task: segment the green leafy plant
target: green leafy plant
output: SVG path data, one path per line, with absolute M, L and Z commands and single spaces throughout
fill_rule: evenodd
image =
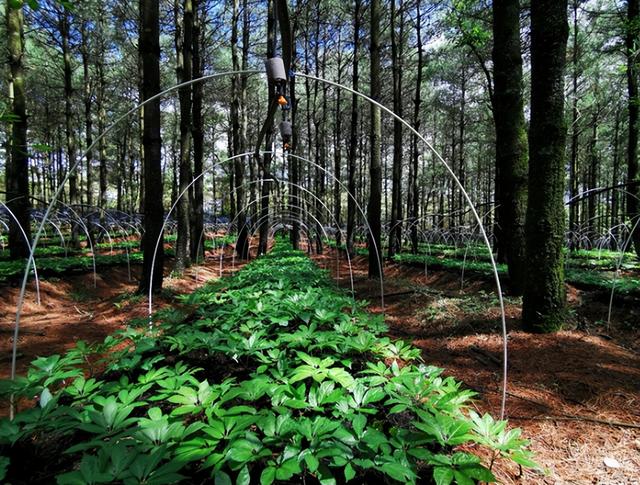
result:
M 485 447 L 495 456 L 527 466 L 536 466 L 519 431 L 468 409 L 473 393 L 435 367 L 423 365 L 419 351 L 406 342 L 392 340 L 382 334 L 387 329 L 380 317 L 371 315 L 333 285 L 325 273 L 304 256 L 280 241 L 269 254 L 247 265 L 233 276 L 216 281 L 181 299 L 188 311 L 164 311 L 153 319 L 160 325 L 151 333 L 145 325 L 126 329 L 106 338 L 102 345 L 91 347 L 82 344 L 65 355 L 36 359 L 25 379 L 3 385 L 1 390 L 38 398 L 37 406 L 20 412 L 14 421 L 0 420 L 0 459 L 0 472 L 11 479 L 14 451 L 42 435 L 65 436 L 66 465 L 54 470 L 59 483 L 170 483 L 212 480 L 216 483 L 249 483 L 254 476 L 263 484 L 311 479 L 328 484 L 357 479 L 372 482 L 414 483 L 432 479 L 438 484 L 494 480 L 486 463 L 458 448 Z M 93 360 L 92 352 L 102 355 L 103 374 L 85 376 L 80 368 Z

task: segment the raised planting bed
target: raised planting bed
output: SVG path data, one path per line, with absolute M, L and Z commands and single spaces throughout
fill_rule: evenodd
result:
M 507 429 L 507 423 L 472 411 L 473 392 L 420 359 L 420 351 L 409 344 L 386 337 L 383 318 L 369 314 L 329 280 L 326 274 L 304 255 L 279 241 L 273 251 L 235 273 L 182 298 L 179 305 L 155 315 L 152 332 L 144 319 L 92 348 L 82 344 L 65 354 L 39 358 L 32 365 L 26 377 L 1 383 L 4 396 L 14 393 L 18 400 L 33 400 L 34 406 L 22 408 L 13 421 L 0 420 L 0 478 L 9 483 L 121 483 L 130 484 L 209 483 L 410 483 L 463 484 L 494 480 L 489 468 L 471 450 L 531 467 L 535 466 L 518 429 Z

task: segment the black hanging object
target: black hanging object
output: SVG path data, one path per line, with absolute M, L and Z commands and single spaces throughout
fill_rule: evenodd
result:
M 288 121 L 282 121 L 279 126 L 281 135 L 284 143 L 289 142 L 290 142 L 291 139 L 293 134 L 292 129 L 292 124 Z

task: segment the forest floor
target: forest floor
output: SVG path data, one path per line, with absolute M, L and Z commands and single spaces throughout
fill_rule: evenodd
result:
M 132 265 L 130 280 L 127 268 L 122 266 L 98 269 L 94 288 L 94 273 L 88 273 L 42 278 L 40 282 L 41 305 L 37 305 L 35 283 L 28 286 L 22 315 L 18 347 L 17 374 L 24 374 L 32 360 L 39 356 L 44 356 L 63 352 L 74 346 L 77 341 L 92 343 L 102 342 L 106 336 L 124 327 L 126 323 L 136 318 L 146 318 L 148 314 L 148 298 L 137 293 L 141 265 Z M 219 258 L 209 256 L 205 265 L 192 266 L 179 279 L 171 274 L 172 260 L 167 260 L 163 290 L 160 295 L 153 296 L 153 311 L 174 303 L 176 295 L 190 293 L 210 280 L 220 276 Z M 0 378 L 9 378 L 17 300 L 20 292 L 19 283 L 14 281 L 13 286 L 0 286 Z M 232 248 L 225 250 L 222 273 L 227 276 L 243 265 L 232 259 Z M 0 408 L 0 415 L 4 415 L 4 410 Z
M 534 335 L 521 331 L 519 299 L 506 298 L 506 309 L 509 332 L 509 372 L 506 416 L 512 425 L 522 429 L 546 475 L 520 470 L 501 461 L 494 463 L 493 471 L 502 483 L 538 484 L 637 484 L 640 476 L 640 317 L 637 303 L 626 301 L 615 305 L 610 329 L 605 324 L 608 300 L 605 296 L 569 288 L 571 320 L 566 330 L 553 335 Z M 385 315 L 391 336 L 408 340 L 422 349 L 425 362 L 446 369 L 445 374 L 453 376 L 478 393 L 475 404 L 480 411 L 499 415 L 500 408 L 502 345 L 498 302 L 493 287 L 488 282 L 467 277 L 461 291 L 460 275 L 449 271 L 432 272 L 426 277 L 422 270 L 390 263 L 385 268 Z M 98 272 L 96 288 L 91 273 L 44 279 L 41 283 L 42 306 L 35 305 L 35 289 L 30 287 L 25 304 L 19 348 L 18 373 L 24 373 L 29 363 L 38 356 L 60 353 L 74 345 L 76 341 L 99 342 L 133 318 L 144 318 L 147 314 L 147 298 L 136 295 L 138 265 L 130 282 L 126 268 L 107 268 Z M 192 267 L 180 278 L 171 277 L 168 271 L 163 293 L 155 299 L 154 309 L 173 303 L 175 295 L 192 291 L 210 279 L 219 277 L 219 259 L 209 258 L 206 265 Z M 0 378 L 9 377 L 12 335 L 18 287 L 0 287 Z M 380 283 L 367 279 L 366 258 L 358 257 L 352 265 L 356 298 L 371 302 L 369 310 L 380 313 Z M 336 263 L 336 253 L 331 251 L 314 259 L 337 276 L 340 286 L 349 288 L 349 266 L 344 262 Z M 229 274 L 240 267 L 229 258 L 224 259 L 223 274 Z
M 640 475 L 640 315 L 638 305 L 628 301 L 615 304 L 610 328 L 605 328 L 609 296 L 581 291 L 569 286 L 570 321 L 564 331 L 550 335 L 529 334 L 522 330 L 520 300 L 507 297 L 505 302 L 509 337 L 508 394 L 506 414 L 511 426 L 520 427 L 547 474 L 543 475 L 527 471 L 523 476 L 517 468 L 500 461 L 494 464 L 493 471 L 502 483 L 589 484 L 638 484 Z M 494 287 L 485 281 L 466 277 L 462 291 L 460 275 L 449 271 L 430 272 L 428 276 L 420 269 L 389 263 L 384 268 L 385 317 L 391 336 L 408 340 L 422 349 L 425 362 L 445 369 L 445 374 L 455 377 L 477 393 L 475 404 L 480 411 L 499 415 L 501 398 L 502 344 L 499 304 Z M 367 260 L 358 256 L 352 263 L 355 297 L 370 302 L 369 311 L 382 312 L 379 281 L 367 280 Z M 314 258 L 336 276 L 336 254 L 332 251 Z M 339 264 L 340 285 L 350 289 L 348 264 Z

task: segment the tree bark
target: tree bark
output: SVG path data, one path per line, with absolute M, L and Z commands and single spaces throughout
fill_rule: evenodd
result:
M 294 157 L 288 157 L 291 170 L 291 181 L 289 203 L 289 210 L 292 215 L 292 229 L 290 238 L 293 249 L 299 249 L 300 243 L 300 224 L 299 220 L 300 208 L 300 190 L 298 186 L 301 178 L 300 171 L 300 161 Z M 289 82 L 289 90 L 291 109 L 292 136 L 290 153 L 295 154 L 297 150 L 298 133 L 297 120 L 297 105 L 295 76 L 291 76 Z M 297 58 L 296 43 L 294 42 L 292 46 L 292 69 L 294 69 Z M 297 21 L 295 18 L 292 28 L 292 37 L 294 37 L 297 27 Z
M 523 301 L 523 317 L 525 328 L 538 332 L 550 332 L 560 329 L 566 315 L 565 306 L 566 294 L 564 283 L 563 256 L 565 229 L 564 193 L 566 124 L 564 118 L 564 79 L 566 48 L 568 35 L 567 12 L 567 0 L 541 0 L 532 3 L 531 16 L 531 52 L 532 72 L 531 117 L 529 137 L 529 148 L 530 158 L 528 204 L 526 219 L 526 249 L 528 272 Z
M 334 166 L 333 201 L 334 223 L 336 227 L 335 239 L 338 250 L 342 244 L 342 206 L 341 193 L 342 151 L 342 90 L 337 90 L 334 111 L 334 131 L 333 135 L 334 153 Z M 341 54 L 342 50 L 341 40 L 339 36 L 338 41 L 337 80 L 338 84 L 342 84 L 342 79 L 343 67 Z
M 411 174 L 409 178 L 409 206 L 411 210 L 410 218 L 411 228 L 411 239 L 412 251 L 415 255 L 418 251 L 418 234 L 419 226 L 418 222 L 420 202 L 418 182 L 419 158 L 419 138 L 415 133 L 412 137 L 412 165 Z M 419 132 L 421 124 L 421 108 L 422 100 L 421 95 L 423 75 L 424 59 L 422 33 L 421 24 L 422 20 L 421 9 L 421 0 L 418 0 L 416 11 L 417 18 L 416 23 L 417 49 L 418 53 L 416 83 L 414 101 L 413 124 L 414 129 Z
M 191 235 L 191 259 L 197 261 L 203 259 L 204 253 L 204 178 L 200 176 L 203 172 L 204 139 L 202 105 L 203 101 L 203 84 L 199 82 L 193 85 L 193 96 L 192 117 L 193 121 L 192 130 L 194 167 L 192 172 L 195 180 L 193 187 L 194 196 L 193 213 L 193 221 Z M 194 14 L 192 47 L 193 55 L 193 79 L 202 77 L 202 61 L 201 56 L 202 32 L 200 9 L 200 0 L 192 0 Z
M 160 100 L 156 99 L 144 106 L 144 129 L 143 138 L 144 150 L 145 180 L 147 187 L 154 187 L 154 190 L 147 190 L 145 194 L 145 203 L 144 234 L 142 243 L 143 257 L 142 277 L 139 286 L 139 291 L 146 293 L 150 288 L 155 292 L 159 292 L 162 288 L 164 257 L 164 241 L 162 235 L 163 218 L 161 149 L 160 114 Z M 159 2 L 152 0 L 140 0 L 139 4 L 141 19 L 139 49 L 142 62 L 142 91 L 143 99 L 147 99 L 160 92 Z M 159 237 L 160 241 L 157 245 L 158 250 L 152 275 L 151 270 L 154 251 Z
M 11 124 L 10 138 L 8 142 L 8 152 L 10 156 L 6 164 L 6 199 L 8 208 L 13 212 L 18 222 L 10 217 L 9 226 L 9 242 L 10 258 L 15 259 L 27 257 L 29 253 L 29 245 L 25 239 L 20 227 L 24 230 L 27 240 L 31 241 L 30 219 L 29 178 L 29 160 L 27 140 L 27 123 L 25 82 L 23 62 L 24 52 L 24 41 L 23 12 L 22 7 L 17 7 L 12 1 L 8 0 L 6 7 L 7 35 L 9 72 L 9 99 L 11 107 L 11 113 L 17 118 Z
M 260 172 L 262 181 L 261 185 L 259 238 L 258 249 L 258 255 L 266 254 L 268 242 L 269 220 L 270 186 L 271 188 L 270 175 L 272 153 L 265 153 L 262 157 Z M 268 7 L 267 34 L 267 58 L 275 57 L 276 53 L 276 21 L 275 2 L 272 0 L 268 0 Z M 273 123 L 268 124 L 265 134 L 265 152 L 270 151 L 273 139 Z M 268 102 L 269 106 L 274 100 L 276 95 L 275 90 L 275 86 L 269 79 Z
M 93 158 L 93 150 L 88 150 L 93 141 L 92 99 L 93 95 L 92 82 L 90 70 L 89 42 L 87 22 L 83 20 L 81 31 L 81 38 L 82 42 L 81 53 L 83 69 L 84 96 L 85 118 L 85 143 L 87 148 L 86 159 L 86 197 L 87 205 L 91 206 L 93 203 L 93 170 L 92 166 Z
M 76 148 L 74 132 L 73 107 L 73 86 L 72 81 L 73 71 L 70 47 L 69 45 L 70 27 L 69 15 L 66 10 L 60 9 L 59 26 L 62 43 L 63 67 L 64 89 L 65 115 L 65 132 L 68 170 L 70 170 L 69 177 L 69 201 L 71 205 L 78 203 L 79 194 L 77 183 L 77 171 L 72 169 L 76 161 Z
M 189 185 L 192 180 L 192 172 L 190 156 L 192 140 L 191 136 L 192 128 L 192 86 L 187 86 L 179 89 L 180 119 L 180 156 L 179 179 L 179 197 L 182 193 L 177 206 L 177 233 L 175 267 L 176 272 L 181 273 L 191 264 L 190 253 L 191 224 L 190 209 Z M 176 30 L 177 75 L 179 84 L 192 79 L 193 8 L 192 0 L 183 0 L 182 9 L 182 21 L 180 21 L 180 11 L 179 0 L 175 0 Z
M 578 150 L 579 138 L 578 115 L 578 80 L 579 76 L 578 67 L 578 31 L 579 27 L 578 20 L 578 6 L 579 0 L 572 0 L 573 20 L 572 47 L 572 87 L 571 134 L 571 142 L 569 172 L 569 195 L 571 200 L 578 195 Z M 579 224 L 578 215 L 578 210 L 579 204 L 571 204 L 569 210 L 569 231 L 577 230 Z
M 104 16 L 102 13 L 98 22 L 99 27 L 100 49 L 97 56 L 97 72 L 98 82 L 96 100 L 96 106 L 98 113 L 98 130 L 99 134 L 103 133 L 106 128 L 106 117 L 105 98 L 106 84 L 104 64 L 105 64 L 105 47 L 103 38 L 104 34 Z M 98 144 L 99 160 L 99 205 L 102 209 L 106 209 L 107 205 L 107 190 L 108 186 L 107 171 L 107 159 L 105 138 L 101 138 Z M 99 7 L 101 11 L 103 7 Z M 126 139 L 124 144 L 126 145 Z
M 402 173 L 403 151 L 403 124 L 398 120 L 394 118 L 394 133 L 392 179 L 392 201 L 389 240 L 389 257 L 400 251 L 402 240 Z M 391 31 L 392 53 L 393 85 L 393 101 L 394 111 L 398 116 L 403 117 L 402 88 L 404 29 L 403 1 L 399 1 L 399 13 L 396 8 L 396 0 L 391 1 Z M 398 16 L 399 32 L 396 32 L 395 16 Z
M 493 4 L 493 20 L 494 46 L 493 50 L 494 82 L 493 109 L 496 133 L 496 186 L 497 224 L 500 228 L 500 240 L 499 247 L 504 249 L 505 259 L 508 264 L 511 293 L 518 295 L 522 294 L 527 273 L 525 254 L 525 236 L 524 229 L 526 213 L 528 158 L 527 139 L 523 109 L 522 80 L 522 62 L 520 42 L 520 0 L 495 0 Z
M 235 215 L 236 225 L 238 229 L 238 238 L 236 244 L 236 252 L 239 258 L 244 259 L 248 259 L 249 253 L 249 247 L 247 221 L 245 204 L 244 175 L 243 159 L 238 158 L 234 160 L 233 168 L 234 172 L 233 180 L 235 191 Z M 240 116 L 241 102 L 241 79 L 239 75 L 235 75 L 232 81 L 232 100 L 230 113 L 231 123 L 232 151 L 233 155 L 238 155 L 244 151 L 243 142 L 241 132 Z M 233 70 L 237 71 L 240 67 L 237 50 L 238 36 L 239 10 L 239 4 L 238 0 L 233 0 L 231 46 Z
M 350 137 L 348 153 L 348 177 L 347 226 L 347 239 L 346 244 L 348 253 L 352 258 L 355 254 L 354 241 L 354 237 L 356 218 L 356 204 L 357 200 L 356 183 L 356 168 L 358 145 L 358 135 L 359 117 L 358 96 L 353 93 L 351 107 Z M 357 92 L 359 85 L 359 78 L 358 59 L 360 44 L 361 12 L 361 0 L 355 0 L 354 23 L 353 71 L 352 74 L 352 89 Z
M 370 169 L 370 190 L 367 215 L 369 224 L 368 242 L 369 254 L 368 274 L 370 278 L 381 278 L 383 272 L 381 262 L 382 258 L 381 249 L 381 209 L 382 187 L 381 160 L 381 112 L 379 106 L 371 105 L 370 148 L 371 152 Z M 375 101 L 380 101 L 380 22 L 381 12 L 379 0 L 372 0 L 370 7 L 371 34 L 370 45 L 370 53 L 371 57 L 370 66 L 370 97 Z
M 640 0 L 628 0 L 626 46 L 627 66 L 628 106 L 629 119 L 627 155 L 627 183 L 632 184 L 640 181 L 640 174 L 638 168 L 638 125 L 639 119 L 638 76 L 638 69 L 637 52 L 640 39 Z M 640 185 L 634 184 L 629 187 L 629 192 L 626 198 L 627 214 L 633 229 L 640 216 L 640 205 L 638 201 L 640 194 Z M 632 235 L 636 253 L 640 258 L 640 228 L 636 228 Z

